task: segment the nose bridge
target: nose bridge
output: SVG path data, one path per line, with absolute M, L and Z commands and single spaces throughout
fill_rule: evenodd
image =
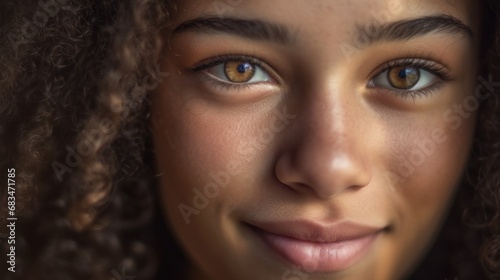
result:
M 353 92 L 349 92 L 339 83 L 334 83 L 327 87 L 310 92 L 306 95 L 299 118 L 296 124 L 296 140 L 293 145 L 277 163 L 276 172 L 281 181 L 296 190 L 308 189 L 313 191 L 319 196 L 325 198 L 330 197 L 346 189 L 354 187 L 362 187 L 368 184 L 371 178 L 368 166 L 363 157 L 363 137 L 361 127 L 358 122 L 363 121 L 358 114 L 360 104 Z
M 311 97 L 306 103 L 307 105 L 306 112 L 304 116 L 304 128 L 307 132 L 310 141 L 319 142 L 323 142 L 332 149 L 338 149 L 345 146 L 341 143 L 346 141 L 349 136 L 349 129 L 348 131 L 349 122 L 353 120 L 349 116 L 352 112 L 352 108 L 349 112 L 349 101 L 341 94 L 334 92 L 340 90 L 338 87 L 333 87 L 328 90 L 325 90 L 315 96 Z
M 355 160 L 359 157 L 362 134 L 359 128 L 360 115 L 356 114 L 357 110 L 355 104 L 356 100 L 340 86 L 331 86 L 326 90 L 321 92 L 317 98 L 312 98 L 309 110 L 312 110 L 305 117 L 306 128 L 307 133 L 304 136 L 302 151 L 311 156 L 315 154 L 314 162 L 317 162 L 319 167 L 327 169 L 337 169 L 343 167 L 347 168 Z
M 355 149 L 360 136 L 360 128 L 361 114 L 358 113 L 360 104 L 355 92 L 345 79 L 339 78 L 327 80 L 326 78 L 315 82 L 316 86 L 312 87 L 306 91 L 303 110 L 301 131 L 307 132 L 303 134 L 303 145 L 310 146 L 311 152 L 316 152 L 326 156 L 331 156 L 330 161 L 341 161 L 342 155 L 355 153 Z M 333 154 L 338 155 L 333 158 Z

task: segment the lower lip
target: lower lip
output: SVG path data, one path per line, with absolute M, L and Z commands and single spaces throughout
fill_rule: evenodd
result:
M 356 239 L 332 243 L 320 243 L 301 240 L 274 234 L 258 229 L 255 230 L 273 250 L 293 264 L 300 267 L 306 271 L 311 272 L 332 272 L 345 270 L 357 263 L 366 255 L 377 237 L 379 232 Z

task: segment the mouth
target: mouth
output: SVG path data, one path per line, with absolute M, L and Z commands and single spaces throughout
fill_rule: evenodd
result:
M 369 253 L 378 236 L 386 229 L 358 224 L 347 221 L 331 224 L 322 224 L 309 220 L 297 220 L 296 221 L 264 222 L 246 223 L 256 235 L 262 239 L 273 252 L 290 263 L 312 273 L 315 272 L 333 272 L 345 270 L 359 262 Z

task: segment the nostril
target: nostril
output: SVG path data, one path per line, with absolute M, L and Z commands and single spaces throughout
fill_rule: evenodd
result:
M 323 199 L 330 198 L 345 191 L 357 191 L 369 184 L 371 180 L 371 171 L 366 161 L 353 152 L 352 147 L 347 154 L 347 149 L 337 149 L 331 146 L 327 147 L 320 147 L 316 144 L 309 142 L 303 143 L 279 156 L 275 165 L 275 176 L 277 180 L 290 189 L 305 195 L 315 195 Z

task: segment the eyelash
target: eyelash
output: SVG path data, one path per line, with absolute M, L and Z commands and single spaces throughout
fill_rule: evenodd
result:
M 386 71 L 396 67 L 412 67 L 422 69 L 427 71 L 444 81 L 449 81 L 453 80 L 450 71 L 445 67 L 429 58 L 424 58 L 408 57 L 387 62 L 378 68 L 381 68 L 372 78 L 376 77 Z M 225 55 L 212 57 L 201 62 L 196 66 L 189 70 L 196 73 L 209 69 L 218 65 L 230 62 L 247 61 L 259 67 L 269 75 L 272 77 L 268 70 L 269 66 L 260 60 L 254 57 L 245 55 Z M 418 97 L 428 96 L 433 93 L 443 84 L 441 83 L 436 83 L 428 88 L 417 90 L 388 89 L 392 93 L 398 97 L 405 99 L 409 97 L 414 99 Z M 217 87 L 223 90 L 244 90 L 255 85 L 253 84 L 245 84 L 225 82 L 210 78 L 206 79 L 211 82 Z
M 196 66 L 189 70 L 196 73 L 209 69 L 218 65 L 227 63 L 232 62 L 247 61 L 256 66 L 261 68 L 267 74 L 275 80 L 272 74 L 270 74 L 268 70 L 266 70 L 270 68 L 265 63 L 258 59 L 254 57 L 245 55 L 226 55 L 222 56 L 218 56 L 212 57 L 202 61 Z M 212 78 L 206 79 L 213 83 L 217 87 L 224 90 L 244 90 L 256 84 L 233 83 L 220 81 Z
M 379 71 L 372 77 L 376 77 L 389 70 L 393 68 L 400 67 L 411 67 L 425 70 L 436 76 L 443 81 L 449 81 L 453 80 L 450 71 L 445 67 L 429 58 L 425 58 L 407 57 L 408 58 L 397 59 L 386 63 L 381 66 Z M 409 97 L 414 99 L 418 97 L 423 97 L 428 96 L 436 91 L 442 84 L 438 82 L 431 86 L 421 90 L 402 90 L 393 88 L 391 89 L 383 88 L 388 90 L 397 96 L 405 99 Z

